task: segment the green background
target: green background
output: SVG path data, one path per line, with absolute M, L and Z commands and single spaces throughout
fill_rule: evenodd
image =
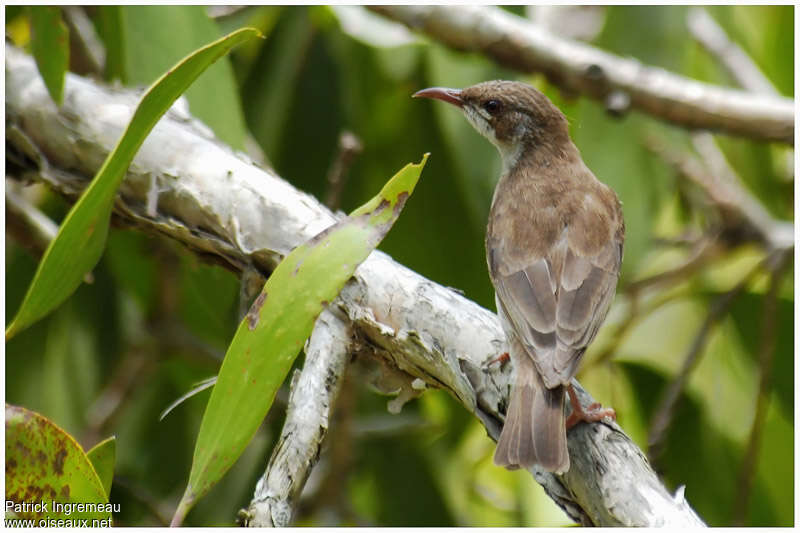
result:
M 711 305 L 765 257 L 761 247 L 732 240 L 714 260 L 677 284 L 645 294 L 624 337 L 614 334 L 630 313 L 629 283 L 680 265 L 689 254 L 687 247 L 664 244 L 665 240 L 709 231 L 719 219 L 697 199 L 700 193 L 642 143 L 648 135 L 665 139 L 678 152 L 691 149 L 689 133 L 633 111 L 622 119 L 611 118 L 596 100 L 568 98 L 539 76 L 526 76 L 500 67 L 476 53 L 459 53 L 416 35 L 399 44 L 371 18 L 360 30 L 347 23 L 361 8 L 255 6 L 213 18 L 205 8 L 190 6 L 96 6 L 86 9 L 107 49 L 107 76 L 132 86 L 146 86 L 189 51 L 244 25 L 257 27 L 266 37 L 245 44 L 204 73 L 187 93 L 190 109 L 225 142 L 263 157 L 291 184 L 324 199 L 327 175 L 342 130 L 355 132 L 365 148 L 348 173 L 339 208 L 348 212 L 373 195 L 396 170 L 426 152 L 432 153 L 416 192 L 381 247 L 398 261 L 442 285 L 455 287 L 488 309 L 495 308 L 484 259 L 483 236 L 491 194 L 500 166 L 496 151 L 449 106 L 409 98 L 416 90 L 435 85 L 459 87 L 494 78 L 518 79 L 538 86 L 564 111 L 587 166 L 620 194 L 628 232 L 622 275 L 615 306 L 585 360 L 578 379 L 601 401 L 616 408 L 621 426 L 646 450 L 649 425 L 665 387 L 673 380 Z M 215 373 L 237 324 L 238 281 L 233 273 L 205 263 L 171 241 L 112 228 L 106 253 L 94 273 L 94 284 L 84 284 L 65 305 L 6 344 L 6 401 L 40 412 L 71 433 L 87 449 L 109 435 L 117 435 L 117 463 L 110 501 L 123 503 L 116 525 L 160 525 L 172 515 L 188 477 L 194 443 L 208 393 L 198 394 L 159 423 L 158 412 L 199 380 Z M 297 525 L 458 526 L 567 525 L 569 521 L 526 473 L 502 471 L 490 463 L 494 447 L 481 426 L 444 392 L 427 392 L 394 417 L 386 412 L 386 399 L 365 388 L 357 371 L 350 372 L 320 465 L 323 482 L 300 503 Z M 684 484 L 687 499 L 709 525 L 731 525 L 736 514 L 740 472 L 755 412 L 767 276 L 759 273 L 716 324 L 681 397 L 657 467 L 671 491 Z M 779 287 L 772 386 L 744 524 L 758 526 L 790 526 L 794 520 L 793 264 Z M 604 50 L 714 84 L 736 86 L 732 77 L 688 34 L 685 7 L 615 6 L 601 9 L 604 24 L 591 43 Z M 707 8 L 728 35 L 746 51 L 782 95 L 793 97 L 793 6 L 719 6 Z M 284 407 L 280 396 L 239 463 L 186 518 L 189 525 L 232 525 L 238 509 L 247 505 L 281 427 Z M 782 170 L 789 148 L 719 135 L 718 143 L 747 188 L 777 219 L 793 220 L 793 176 Z M 12 238 L 6 238 L 6 317 L 14 316 L 39 260 Z M 7 8 L 7 33 L 24 45 L 28 14 L 19 8 Z M 42 189 L 38 206 L 58 221 L 69 208 L 61 198 Z

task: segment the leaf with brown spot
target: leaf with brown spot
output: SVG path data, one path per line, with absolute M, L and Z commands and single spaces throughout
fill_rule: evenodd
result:
M 62 503 L 108 503 L 108 497 L 93 465 L 80 445 L 62 429 L 41 415 L 21 407 L 6 404 L 5 419 L 6 445 L 6 500 L 19 504 L 55 501 Z M 52 504 L 48 504 L 46 509 L 16 512 L 16 517 L 28 519 L 53 518 L 66 518 L 105 519 L 110 517 L 110 513 L 73 512 L 69 515 L 54 512 Z
M 258 323 L 261 308 L 266 300 L 267 296 L 266 291 L 262 291 L 258 296 L 247 313 L 246 318 L 248 326 L 251 331 L 255 329 Z
M 388 181 L 378 195 L 348 216 L 296 248 L 282 260 L 265 284 L 262 294 L 270 296 L 259 306 L 254 305 L 239 327 L 228 349 L 204 415 L 197 440 L 189 482 L 173 519 L 173 525 L 179 525 L 185 515 L 198 499 L 205 495 L 238 458 L 261 424 L 302 345 L 311 333 L 314 323 L 324 304 L 333 300 L 358 266 L 380 242 L 397 219 L 404 203 L 415 187 L 428 156 L 426 153 L 420 163 L 407 165 Z

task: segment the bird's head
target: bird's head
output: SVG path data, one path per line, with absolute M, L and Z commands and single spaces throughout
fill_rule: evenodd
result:
M 567 120 L 558 108 L 542 93 L 529 85 L 520 82 L 496 80 L 484 82 L 462 89 L 435 87 L 416 92 L 413 96 L 438 99 L 459 107 L 475 129 L 490 140 L 499 149 L 506 168 L 511 168 L 525 151 L 550 146 L 560 148 L 565 141 L 569 142 Z

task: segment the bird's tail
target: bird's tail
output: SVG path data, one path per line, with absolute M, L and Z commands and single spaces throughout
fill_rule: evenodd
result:
M 563 473 L 569 469 L 569 458 L 566 442 L 566 433 L 564 409 L 564 386 L 547 389 L 528 354 L 520 350 L 513 359 L 516 366 L 516 379 L 506 417 L 505 423 L 498 441 L 494 459 L 495 464 L 511 469 L 528 468 L 535 464 L 548 471 Z

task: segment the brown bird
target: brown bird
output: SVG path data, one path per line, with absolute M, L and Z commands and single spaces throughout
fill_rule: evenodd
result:
M 544 94 L 526 84 L 509 81 L 488 81 L 461 90 L 435 87 L 416 92 L 413 96 L 439 99 L 459 107 L 472 125 L 498 148 L 504 166 L 492 200 L 486 238 L 486 251 L 490 277 L 495 288 L 498 313 L 509 342 L 510 355 L 516 370 L 515 383 L 494 458 L 495 463 L 510 469 L 537 465 L 546 470 L 562 473 L 570 469 L 565 430 L 579 421 L 593 422 L 615 413 L 596 404 L 583 411 L 570 382 L 584 353 L 605 318 L 615 293 L 623 251 L 624 223 L 619 200 L 610 188 L 598 181 L 586 165 L 569 136 L 567 119 Z M 565 390 L 569 395 L 573 413 L 566 422 L 564 412 Z

